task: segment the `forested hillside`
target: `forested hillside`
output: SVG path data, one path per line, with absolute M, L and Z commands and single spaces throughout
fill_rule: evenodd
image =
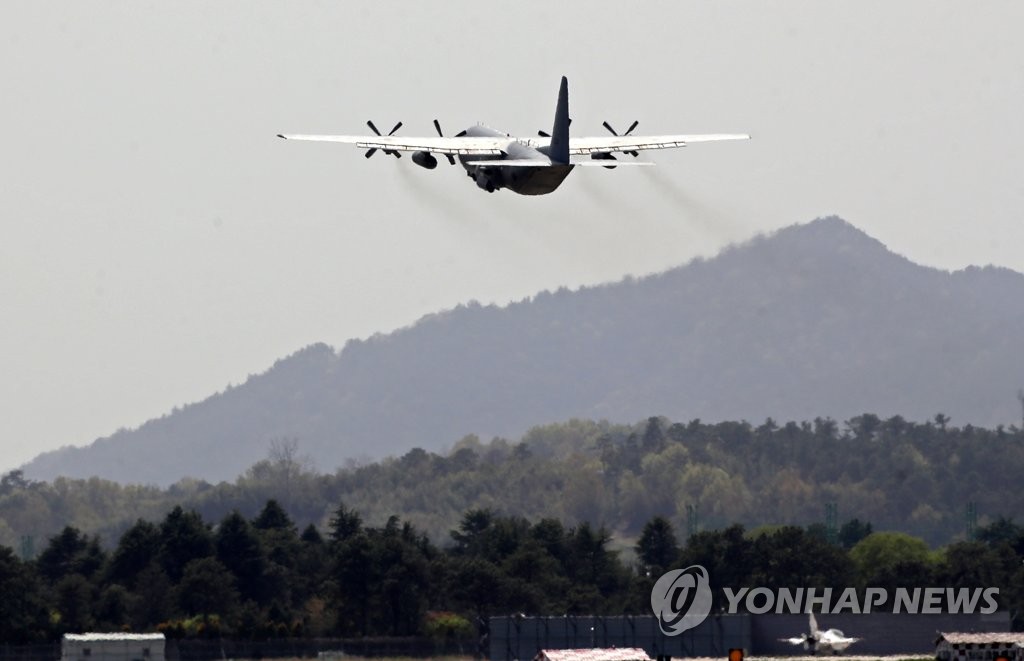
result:
M 1024 275 L 991 267 L 950 273 L 915 265 L 836 217 L 788 229 L 659 275 L 576 291 L 546 292 L 507 307 L 469 305 L 423 318 L 408 329 L 347 344 L 339 353 L 324 344 L 306 348 L 245 383 L 132 430 L 124 430 L 82 449 L 67 448 L 38 457 L 23 469 L 30 479 L 98 476 L 127 483 L 168 485 L 186 476 L 214 482 L 233 479 L 264 455 L 270 440 L 296 438 L 321 471 L 331 472 L 353 457 L 403 456 L 415 446 L 436 452 L 467 434 L 516 439 L 532 425 L 577 417 L 630 422 L 656 413 L 677 420 L 849 419 L 864 411 L 925 421 L 941 410 L 960 424 L 994 426 L 1020 421 L 1017 392 L 1024 374 Z M 864 477 L 855 471 L 846 483 L 817 492 L 800 507 L 777 504 L 787 517 L 808 516 L 838 489 L 847 493 L 843 507 L 870 507 L 891 520 L 951 531 L 955 517 L 949 493 L 937 494 L 944 505 L 933 512 L 925 499 L 912 519 L 870 491 L 856 491 Z M 732 489 L 719 472 L 691 476 L 690 482 L 729 493 L 719 504 L 706 506 L 707 516 L 718 520 L 749 511 L 748 497 L 779 476 L 756 468 Z M 581 494 L 582 504 L 620 520 L 617 510 Z M 577 478 L 593 485 L 590 476 L 566 476 L 567 490 Z M 615 481 L 641 474 L 631 465 Z M 675 504 L 675 491 L 657 496 Z M 720 469 L 738 480 L 731 464 Z M 637 489 L 621 487 L 623 498 Z M 927 488 L 945 490 L 948 481 Z
M 366 521 L 381 525 L 395 513 L 435 539 L 443 539 L 466 510 L 483 508 L 536 520 L 552 516 L 573 525 L 584 520 L 603 525 L 622 539 L 634 539 L 645 521 L 661 515 L 683 530 L 693 523 L 687 509 L 695 511 L 699 529 L 719 528 L 738 523 L 750 527 L 785 524 L 805 526 L 824 522 L 826 503 L 835 503 L 841 518 L 871 522 L 877 530 L 907 531 L 934 546 L 965 538 L 967 505 L 974 503 L 980 524 L 1024 514 L 1024 491 L 1017 486 L 1024 469 L 1024 434 L 1017 427 L 989 429 L 954 425 L 944 414 L 922 423 L 864 413 L 841 423 L 825 417 L 802 423 L 680 422 L 655 417 L 631 426 L 579 420 L 536 427 L 517 442 L 463 438 L 449 454 L 414 449 L 399 457 L 319 474 L 304 459 L 301 443 L 276 443 L 269 457 L 252 466 L 234 482 L 182 481 L 168 488 L 125 486 L 99 479 L 34 482 L 15 472 L 0 479 L 0 543 L 17 546 L 25 535 L 41 540 L 70 524 L 111 544 L 136 518 L 156 519 L 177 503 L 193 509 L 213 521 L 234 510 L 253 517 L 267 499 L 278 499 L 301 525 L 324 525 L 340 500 L 359 510 Z

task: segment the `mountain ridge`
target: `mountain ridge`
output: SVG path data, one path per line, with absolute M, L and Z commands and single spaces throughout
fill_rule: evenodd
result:
M 835 216 L 779 230 L 661 273 L 596 286 L 548 291 L 502 306 L 471 303 L 428 315 L 394 332 L 346 342 L 339 352 L 323 343 L 307 346 L 240 384 L 131 430 L 121 430 L 84 448 L 64 448 L 38 456 L 23 468 L 29 477 L 49 479 L 59 474 L 83 477 L 93 474 L 120 481 L 167 484 L 187 475 L 214 481 L 233 478 L 264 455 L 271 440 L 295 437 L 322 470 L 359 456 L 377 458 L 418 446 L 437 450 L 470 433 L 515 437 L 535 425 L 577 417 L 629 421 L 662 414 L 677 419 L 806 419 L 829 416 L 840 420 L 868 410 L 925 419 L 941 411 L 961 421 L 992 425 L 1018 420 L 1014 395 L 1024 359 L 1015 356 L 1014 341 L 1024 330 L 1024 275 L 1006 269 L 974 266 L 955 273 L 917 265 Z

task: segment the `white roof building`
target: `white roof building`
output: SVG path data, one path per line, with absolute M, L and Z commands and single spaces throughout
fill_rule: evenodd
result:
M 570 649 L 542 650 L 534 657 L 534 661 L 652 661 L 644 649 L 638 648 L 588 648 L 584 649 Z
M 936 643 L 935 657 L 940 661 L 994 661 L 1003 656 L 1011 661 L 1024 661 L 1024 632 L 1005 632 L 963 633 L 941 633 Z
M 86 633 L 82 634 L 64 634 L 62 642 L 62 654 L 61 661 L 165 661 L 165 638 L 162 633 L 148 634 L 124 633 Z

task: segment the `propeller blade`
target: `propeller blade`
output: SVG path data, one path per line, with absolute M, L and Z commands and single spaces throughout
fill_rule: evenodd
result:
M 550 135 L 550 134 L 542 130 L 538 130 L 538 136 L 548 138 L 552 137 Z
M 444 137 L 443 133 L 438 120 L 434 118 L 433 123 L 439 136 L 440 137 Z M 455 165 L 456 163 L 454 156 L 449 153 L 444 154 L 451 165 Z M 464 131 L 458 135 L 465 135 L 465 131 Z
M 467 131 L 465 130 L 463 130 L 456 134 L 455 137 L 463 137 L 467 135 Z
M 368 127 L 378 136 L 383 136 L 372 121 L 368 119 L 367 123 Z M 388 136 L 392 136 L 402 126 L 402 122 L 398 122 L 388 134 Z M 384 150 L 384 153 L 395 156 L 397 158 L 401 158 L 401 154 L 399 152 L 392 150 Z M 365 154 L 366 159 L 372 157 L 377 150 L 377 148 L 370 148 Z
M 602 124 L 604 128 L 605 128 L 611 133 L 616 136 L 618 136 L 619 135 L 606 120 Z
M 638 125 L 638 120 L 635 120 L 630 126 L 628 130 L 624 133 L 624 135 L 628 135 L 632 133 L 632 132 Z

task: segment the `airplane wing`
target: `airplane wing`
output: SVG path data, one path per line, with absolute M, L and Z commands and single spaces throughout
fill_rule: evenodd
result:
M 460 137 L 420 137 L 386 136 L 308 135 L 296 134 L 277 134 L 280 139 L 342 143 L 355 145 L 360 148 L 388 151 L 423 151 L 438 154 L 467 155 L 501 155 L 513 139 L 509 138 L 464 136 Z
M 549 160 L 533 159 L 495 159 L 491 160 L 473 160 L 468 163 L 475 166 L 531 167 L 549 167 L 562 164 L 553 163 Z M 630 166 L 654 166 L 653 162 L 639 161 L 595 160 L 572 160 L 568 165 L 579 166 L 617 167 L 621 165 Z
M 751 137 L 746 134 L 699 134 L 697 135 L 677 135 L 643 136 L 639 135 L 587 137 L 570 138 L 569 150 L 571 155 L 578 155 L 602 152 L 624 152 L 683 147 L 690 143 L 732 140 L 745 140 Z

